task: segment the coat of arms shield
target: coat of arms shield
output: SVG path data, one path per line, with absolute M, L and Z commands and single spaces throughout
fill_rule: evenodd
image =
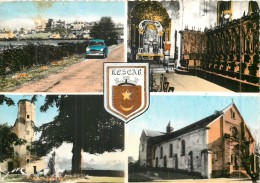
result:
M 126 122 L 127 122 L 141 114 L 146 111 L 149 105 L 149 65 L 146 63 L 104 63 L 104 106 L 106 110 L 115 116 Z

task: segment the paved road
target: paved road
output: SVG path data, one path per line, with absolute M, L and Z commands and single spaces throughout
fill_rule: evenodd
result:
M 183 75 L 175 73 L 164 74 L 165 78 L 166 76 L 170 87 L 174 87 L 174 91 L 181 92 L 192 92 L 190 91 L 199 92 L 232 92 L 232 91 L 228 89 L 208 81 L 200 78 L 196 76 L 187 75 Z M 160 73 L 155 73 L 155 81 L 156 85 L 160 85 Z
M 43 79 L 33 82 L 28 83 L 23 85 L 19 88 L 11 92 L 27 93 L 40 92 L 64 93 L 88 92 L 90 93 L 97 92 L 103 92 L 103 62 L 124 62 L 124 45 L 120 43 L 120 45 L 111 49 L 110 53 L 106 59 L 87 59 L 82 62 L 75 64 L 70 67 L 65 69 L 63 72 L 56 74 L 51 75 Z

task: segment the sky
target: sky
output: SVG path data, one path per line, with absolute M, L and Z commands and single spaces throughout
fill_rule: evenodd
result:
M 232 96 L 226 95 L 227 94 L 221 96 L 217 95 L 212 95 L 208 94 L 202 95 L 175 95 L 164 95 L 165 96 L 159 95 L 152 95 L 150 98 L 150 105 L 148 110 L 140 116 L 129 122 L 126 126 L 128 135 L 126 141 L 126 151 L 128 152 L 128 156 L 132 156 L 136 161 L 138 158 L 138 154 L 139 140 L 143 129 L 165 132 L 167 124 L 171 121 L 172 127 L 176 130 L 186 126 L 206 117 L 214 113 L 215 110 L 222 110 L 231 104 L 233 99 L 235 104 L 238 108 L 248 126 L 254 134 L 260 129 L 260 115 L 259 95 L 232 94 Z
M 83 159 L 82 164 L 82 168 L 89 167 L 87 168 L 101 169 L 120 170 L 124 170 L 126 155 L 124 154 L 125 152 L 118 151 L 114 152 L 92 155 L 94 154 L 84 153 L 82 155 Z M 20 99 L 30 99 L 33 97 L 30 95 L 4 95 L 11 98 L 15 102 L 15 106 L 0 105 L 0 124 L 6 123 L 13 126 L 17 117 L 18 111 L 18 106 L 17 104 Z M 67 169 L 67 170 L 71 169 L 71 162 L 72 154 L 71 152 L 72 148 L 72 144 L 64 143 L 60 147 L 55 149 L 45 157 L 46 167 L 51 154 L 54 150 L 57 156 L 58 162 L 58 166 L 61 171 Z M 44 104 L 45 95 L 38 95 L 36 104 L 35 102 L 36 114 L 36 118 L 35 125 L 39 127 L 41 125 L 48 122 L 51 122 L 58 113 L 57 109 L 55 106 L 47 110 L 47 112 L 40 112 L 40 106 Z M 36 134 L 36 138 L 39 137 L 40 134 Z
M 58 20 L 64 20 L 68 23 L 72 23 L 76 20 L 90 22 L 94 21 L 98 21 L 102 16 L 110 16 L 115 23 L 124 23 L 125 19 L 125 5 L 124 1 L 119 1 L 115 0 L 115 1 L 68 1 L 30 1 L 18 2 L 14 1 L 10 2 L 0 2 L 0 28 L 7 28 L 12 29 L 16 28 L 18 29 L 22 27 L 25 28 L 34 28 L 34 20 L 38 20 L 42 18 L 47 22 L 48 18 L 52 18 L 57 21 Z

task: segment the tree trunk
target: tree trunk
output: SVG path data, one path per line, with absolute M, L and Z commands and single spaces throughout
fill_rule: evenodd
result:
M 73 144 L 72 153 L 73 153 L 72 158 L 72 174 L 81 174 L 81 160 L 82 156 L 81 155 L 81 147 L 77 146 L 78 145 Z

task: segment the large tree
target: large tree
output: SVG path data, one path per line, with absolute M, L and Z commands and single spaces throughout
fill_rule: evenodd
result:
M 241 122 L 241 130 L 240 135 L 233 136 L 236 143 L 234 146 L 234 152 L 239 159 L 243 168 L 245 169 L 247 174 L 251 177 L 252 182 L 256 183 L 259 178 L 259 170 L 258 168 L 254 169 L 254 164 L 257 162 L 259 162 L 256 149 L 254 149 L 254 152 L 250 151 L 250 146 L 253 142 L 252 139 L 247 137 L 246 133 L 248 133 L 244 122 Z
M 4 103 L 9 106 L 14 105 L 14 103 L 12 99 L 8 97 L 7 97 L 4 95 L 0 95 L 0 105 L 4 104 Z
M 14 148 L 14 144 L 16 146 L 21 145 L 26 143 L 26 140 L 17 137 L 17 135 L 12 131 L 12 127 L 6 124 L 0 124 L 0 162 L 2 162 L 7 159 L 12 158 L 15 156 Z M 5 104 L 9 106 L 14 105 L 14 103 L 12 99 L 4 95 L 0 95 L 0 105 Z
M 81 173 L 81 151 L 87 152 L 93 154 L 99 154 L 107 151 L 108 152 L 114 151 L 119 149 L 123 151 L 124 145 L 124 123 L 106 112 L 103 105 L 103 96 L 99 95 L 63 95 L 59 96 L 55 95 L 48 95 L 45 99 L 45 104 L 41 107 L 41 111 L 47 111 L 49 107 L 55 105 L 58 109 L 58 114 L 53 121 L 42 125 L 38 130 L 42 132 L 38 142 L 36 144 L 36 152 L 39 157 L 46 155 L 55 148 L 59 147 L 63 142 L 72 143 L 73 145 L 72 151 L 73 155 L 72 160 L 72 173 Z
M 112 40 L 115 39 L 118 34 L 115 29 L 115 25 L 111 17 L 102 17 L 98 23 L 94 23 L 96 24 L 91 28 L 90 32 L 90 36 L 96 39 Z

